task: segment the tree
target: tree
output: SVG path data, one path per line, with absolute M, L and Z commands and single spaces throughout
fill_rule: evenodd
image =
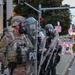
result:
M 57 26 L 57 21 L 60 21 L 60 25 L 62 26 L 62 30 L 63 32 L 59 34 L 63 34 L 61 35 L 66 34 L 67 34 L 68 29 L 71 23 L 70 14 L 70 13 L 69 9 L 65 9 L 63 10 L 56 10 L 46 11 L 42 11 L 42 18 L 43 16 L 45 20 L 44 21 L 43 25 L 41 24 L 44 29 L 44 26 L 48 23 L 52 23 L 54 27 L 56 24 Z M 67 5 L 62 5 L 62 1 L 64 0 L 25 0 L 25 1 L 34 7 L 38 9 L 38 5 L 41 4 L 43 9 L 44 6 L 44 8 L 47 7 L 47 8 L 52 7 L 65 7 L 63 6 L 69 7 L 69 5 L 65 4 Z M 15 12 L 26 17 L 26 18 L 30 16 L 32 16 L 36 18 L 38 21 L 38 13 L 36 11 L 24 4 L 18 4 L 18 1 L 16 0 L 14 0 L 14 3 L 16 3 L 16 7 L 14 9 Z

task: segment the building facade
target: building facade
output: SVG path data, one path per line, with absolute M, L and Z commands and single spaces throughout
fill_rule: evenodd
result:
M 4 25 L 5 27 L 9 27 L 8 26 L 7 20 L 12 16 L 13 16 L 13 0 L 0 0 L 0 33 L 4 33 L 3 32 Z

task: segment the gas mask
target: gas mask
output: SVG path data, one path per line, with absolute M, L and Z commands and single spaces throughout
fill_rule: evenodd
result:
M 19 33 L 22 34 L 26 34 L 27 32 L 26 27 L 21 25 L 21 22 L 20 24 L 19 27 L 20 25 L 19 29 Z

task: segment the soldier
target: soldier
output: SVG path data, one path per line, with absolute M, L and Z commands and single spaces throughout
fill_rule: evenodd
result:
M 28 17 L 26 20 L 27 31 L 28 29 L 27 33 L 34 47 L 36 47 L 36 41 L 37 43 L 37 68 L 39 66 L 40 60 L 41 55 L 43 50 L 47 50 L 44 48 L 45 34 L 43 33 L 45 33 L 44 29 L 40 27 L 38 29 L 38 21 L 33 17 Z
M 5 40 L 7 48 L 6 46 L 7 49 L 6 54 L 6 56 L 8 64 L 7 65 L 11 70 L 11 71 L 10 75 L 13 75 L 11 74 L 16 75 L 18 75 L 16 74 L 20 73 L 18 74 L 23 75 L 25 74 L 25 75 L 29 75 L 34 72 L 31 72 L 31 68 L 30 65 L 32 64 L 29 64 L 29 60 L 28 62 L 26 51 L 27 53 L 28 49 L 33 48 L 33 46 L 31 42 L 27 36 L 21 32 L 21 26 L 25 24 L 25 18 L 21 16 L 15 16 L 11 21 L 11 23 L 13 31 L 11 32 L 8 33 L 10 34 L 6 34 L 2 39 L 3 40 Z M 18 66 L 24 67 L 21 69 L 24 69 L 24 73 L 24 74 L 22 74 L 23 72 L 18 73 L 20 72 L 18 70 L 18 68 L 21 68 L 19 67 Z M 15 74 L 15 68 L 17 72 Z
M 33 17 L 28 17 L 26 20 L 27 32 L 28 36 L 30 39 L 33 45 L 34 46 L 35 46 L 36 40 L 36 34 L 37 24 L 37 20 Z
M 56 75 L 56 67 L 59 61 L 60 61 L 60 57 L 59 53 L 61 52 L 61 47 L 57 46 L 59 45 L 57 44 L 53 52 L 52 54 L 52 52 L 53 48 L 51 51 L 51 55 L 52 55 L 48 68 L 47 72 L 48 70 L 47 74 L 53 75 Z M 48 49 L 50 45 L 50 44 L 52 41 L 55 36 L 56 38 L 56 32 L 52 25 L 53 24 L 47 24 L 45 27 L 47 37 L 46 48 Z M 47 60 L 48 60 L 48 59 L 47 58 Z M 50 73 L 51 73 L 52 74 L 50 74 Z
M 41 38 L 40 39 L 42 39 L 39 41 L 40 40 L 38 39 L 38 42 L 40 42 L 41 41 L 42 43 L 39 43 L 40 47 L 42 50 L 43 47 L 41 46 L 43 46 L 43 41 L 45 37 L 45 33 L 44 29 L 40 27 L 38 29 L 38 22 L 34 17 L 30 17 L 26 19 L 27 32 L 27 33 L 29 37 L 32 42 L 32 43 L 35 47 L 36 38 Z M 37 36 L 38 37 L 36 37 L 36 36 Z
M 55 33 L 54 35 L 54 29 L 52 24 L 47 24 L 45 27 L 47 39 L 46 44 L 46 48 L 48 49 L 51 42 L 54 37 Z
M 9 33 L 8 29 L 5 28 L 3 31 L 3 35 L 1 36 L 0 43 L 0 62 L 2 62 L 1 67 L 1 72 L 3 75 L 4 69 L 8 68 L 7 67 L 9 62 L 8 62 L 6 57 L 5 56 L 7 44 L 5 39 L 2 38 L 6 35 L 9 35 L 8 31 Z

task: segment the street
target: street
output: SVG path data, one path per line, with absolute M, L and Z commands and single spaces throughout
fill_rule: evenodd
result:
M 61 55 L 61 59 L 56 68 L 56 73 L 59 75 L 66 75 L 66 74 L 68 70 L 70 65 L 71 65 L 74 58 L 74 55 L 68 54 L 63 54 L 65 55 Z M 75 73 L 73 74 L 75 75 Z M 71 73 L 71 75 L 72 75 L 72 74 Z
M 73 62 L 69 68 L 68 69 L 68 75 L 75 75 L 75 57 L 73 61 Z

